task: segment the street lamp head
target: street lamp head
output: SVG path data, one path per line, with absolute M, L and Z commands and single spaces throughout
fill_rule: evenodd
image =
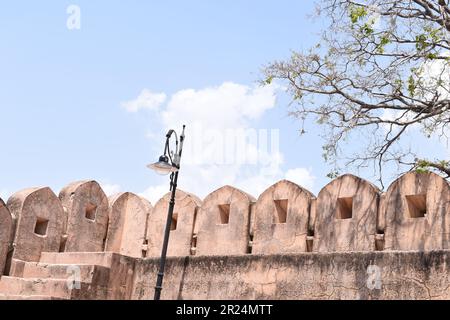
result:
M 177 172 L 179 169 L 175 166 L 169 163 L 169 158 L 164 155 L 160 157 L 158 162 L 151 164 L 150 163 L 147 167 L 155 171 L 159 174 L 162 175 L 166 175 L 175 172 Z

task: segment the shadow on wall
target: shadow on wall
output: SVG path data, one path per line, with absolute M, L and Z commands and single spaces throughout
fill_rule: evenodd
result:
M 270 187 L 256 199 L 243 191 L 230 186 L 225 186 L 211 193 L 202 201 L 193 194 L 177 190 L 168 256 L 271 254 L 313 252 L 335 252 L 397 250 L 417 250 L 426 251 L 450 248 L 449 203 L 450 199 L 449 186 L 446 180 L 433 173 L 408 173 L 393 182 L 385 194 L 370 183 L 352 175 L 344 175 L 332 181 L 321 190 L 316 198 L 311 192 L 289 181 L 283 180 Z M 98 183 L 94 181 L 83 181 L 70 184 L 61 191 L 58 198 L 49 188 L 27 189 L 14 194 L 6 205 L 0 198 L 0 274 L 21 275 L 23 262 L 38 261 L 42 252 L 113 252 L 137 258 L 154 257 L 159 255 L 169 199 L 168 193 L 153 206 L 146 200 L 132 193 L 121 193 L 108 199 Z

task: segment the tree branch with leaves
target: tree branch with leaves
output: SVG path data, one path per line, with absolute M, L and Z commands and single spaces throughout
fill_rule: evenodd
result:
M 353 165 L 358 168 L 374 164 L 383 187 L 383 168 L 389 161 L 414 170 L 433 170 L 448 176 L 450 165 L 447 161 L 418 159 L 411 148 L 405 149 L 399 142 L 409 129 L 419 129 L 426 137 L 438 136 L 445 139 L 450 121 L 450 9 L 449 0 L 404 0 L 382 1 L 324 0 L 317 5 L 317 16 L 330 22 L 323 32 L 320 43 L 306 52 L 293 52 L 289 60 L 275 61 L 263 68 L 264 78 L 262 82 L 268 84 L 275 80 L 284 83 L 295 107 L 290 114 L 304 122 L 311 117 L 319 124 L 325 127 L 324 157 L 333 167 L 335 174 L 339 172 L 342 158 L 345 166 Z M 364 147 L 349 155 L 342 146 L 354 136 L 364 137 Z

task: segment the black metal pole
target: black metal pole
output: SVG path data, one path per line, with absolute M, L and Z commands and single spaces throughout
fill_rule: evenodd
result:
M 155 291 L 154 300 L 160 300 L 164 275 L 168 246 L 172 221 L 175 202 L 176 190 L 177 186 L 178 174 L 178 170 L 174 175 L 172 186 L 172 192 L 168 210 L 168 214 L 166 224 L 163 244 L 161 256 L 159 269 L 157 277 L 157 282 L 155 287 Z
M 166 224 L 162 250 L 159 269 L 155 289 L 154 300 L 160 300 L 165 269 L 167 255 L 168 245 L 169 241 L 174 209 L 178 177 L 179 170 L 177 171 L 171 176 L 171 198 L 169 204 L 167 219 Z M 182 153 L 184 140 L 185 136 L 185 125 L 183 125 L 183 129 L 182 133 L 180 137 L 180 148 L 178 152 L 178 157 L 175 164 L 172 162 L 171 164 L 176 166 L 180 170 L 180 161 Z M 166 144 L 166 148 L 165 152 L 171 152 L 168 148 L 168 141 L 170 137 L 174 131 L 170 130 L 166 136 L 167 139 Z M 178 147 L 178 140 L 177 145 Z

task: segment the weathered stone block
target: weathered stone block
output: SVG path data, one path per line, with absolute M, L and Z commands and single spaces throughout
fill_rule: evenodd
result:
M 449 186 L 446 180 L 439 176 L 433 173 L 407 173 L 394 182 L 388 189 L 383 207 L 385 208 L 385 250 L 419 250 L 424 251 L 450 248 L 450 226 L 449 222 L 450 216 L 449 204 L 450 198 Z
M 244 254 L 248 253 L 249 239 L 250 205 L 256 201 L 255 198 L 240 190 L 229 186 L 225 186 L 210 194 L 205 198 L 199 211 L 198 220 L 198 225 L 195 226 L 198 234 L 196 255 L 227 255 Z
M 93 181 L 82 181 L 70 184 L 61 191 L 59 196 L 60 200 L 68 215 L 66 233 L 66 241 L 64 251 L 69 252 L 96 252 L 103 251 L 107 233 L 109 210 L 109 206 L 107 197 L 97 182 Z
M 44 187 L 23 190 L 11 196 L 8 202 L 8 207 L 11 212 L 16 218 L 16 226 L 14 240 L 13 239 L 14 248 L 12 256 L 13 262 L 16 260 L 27 261 L 38 261 L 42 252 L 58 252 L 60 247 L 60 243 L 63 232 L 63 222 L 65 215 L 61 204 L 58 198 L 50 188 Z
M 253 249 L 251 253 L 258 254 L 269 254 L 286 253 L 307 252 L 306 241 L 308 230 L 309 211 L 313 194 L 290 181 L 284 180 L 275 184 L 262 193 L 258 199 L 254 207 Z
M 4 202 L 0 198 L 0 278 L 3 273 L 5 266 L 9 248 L 11 243 L 11 238 L 13 231 L 13 218 Z
M 78 294 L 91 297 L 88 299 L 109 299 L 118 300 L 130 299 L 134 275 L 134 267 L 135 261 L 139 261 L 139 259 L 110 252 L 65 252 L 63 253 L 43 253 L 40 260 L 40 265 L 47 264 L 54 266 L 65 266 L 69 265 L 74 266 L 95 266 L 102 267 L 103 271 L 98 268 L 96 269 L 102 273 L 96 275 L 93 273 L 93 280 L 92 284 L 94 289 L 83 290 L 79 290 Z M 104 288 L 108 288 L 106 297 L 98 296 L 96 292 L 92 292 L 99 285 Z M 79 297 L 75 297 L 77 300 Z
M 109 198 L 110 210 L 109 224 L 105 250 L 111 252 L 119 253 L 124 255 L 138 258 L 143 256 L 143 246 L 146 240 L 147 224 L 147 220 L 149 215 L 152 210 L 152 205 L 146 200 L 132 193 L 126 192 L 113 196 Z
M 181 190 L 176 191 L 174 212 L 171 227 L 168 251 L 168 256 L 186 256 L 190 255 L 193 233 L 194 223 L 197 215 L 197 211 L 201 204 L 201 200 L 194 195 L 185 192 Z M 168 193 L 156 203 L 148 220 L 148 227 L 147 231 L 148 245 L 147 257 L 159 257 L 161 252 L 169 205 L 171 194 Z
M 379 199 L 379 190 L 372 184 L 360 178 L 350 175 L 345 175 L 336 179 L 331 182 L 321 190 L 317 198 L 315 212 L 313 252 L 322 252 L 359 251 L 375 251 L 375 236 L 377 232 L 376 228 Z

